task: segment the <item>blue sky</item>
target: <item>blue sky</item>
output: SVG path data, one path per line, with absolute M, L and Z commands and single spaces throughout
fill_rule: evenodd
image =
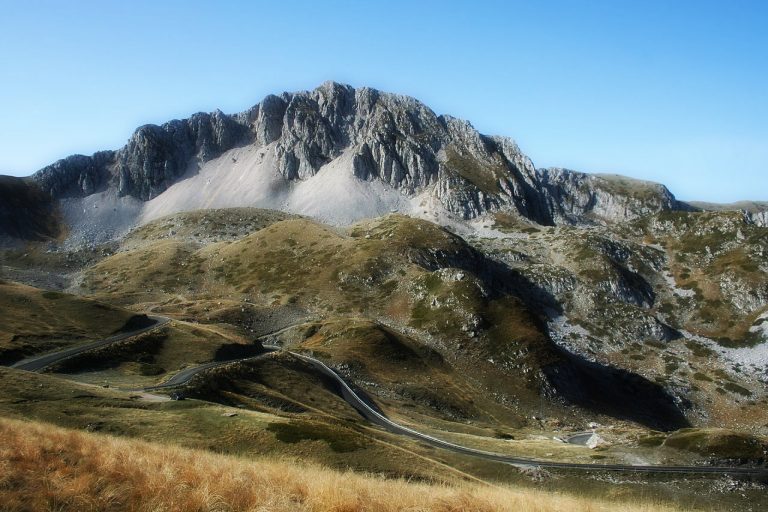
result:
M 680 198 L 726 202 L 742 199 L 768 199 L 768 1 L 570 1 L 506 2 L 396 1 L 325 1 L 217 2 L 132 0 L 128 2 L 0 0 L 0 172 L 24 176 L 65 155 L 121 147 L 137 126 L 219 108 L 228 113 L 244 110 L 270 93 L 313 88 L 328 79 L 416 96 L 436 111 L 468 119 L 483 133 L 513 136 L 538 167 L 561 166 L 589 172 L 614 172 L 665 183 Z

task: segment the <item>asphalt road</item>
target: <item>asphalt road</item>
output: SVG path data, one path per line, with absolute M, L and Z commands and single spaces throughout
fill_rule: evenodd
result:
M 536 467 L 598 471 L 654 473 L 703 474 L 728 475 L 755 475 L 768 478 L 768 468 L 729 467 L 717 466 L 682 466 L 595 464 L 557 462 L 516 457 L 467 447 L 446 441 L 417 431 L 392 421 L 369 405 L 337 373 L 322 362 L 311 357 L 293 352 L 288 353 L 310 364 L 339 384 L 343 399 L 369 421 L 391 432 L 411 437 L 437 447 L 472 456 L 522 467 Z M 250 360 L 263 357 L 266 353 L 248 358 L 207 364 L 183 370 L 161 385 L 145 389 L 155 390 L 161 387 L 170 387 L 187 383 L 195 375 L 211 368 L 235 362 Z M 265 345 L 267 353 L 282 349 L 277 346 Z
M 211 362 L 194 367 L 187 368 L 174 375 L 166 381 L 160 384 L 141 389 L 145 391 L 150 391 L 174 387 L 186 384 L 196 375 L 207 370 L 233 363 L 254 360 L 276 350 L 270 347 L 265 347 L 265 352 L 252 357 L 231 360 Z
M 673 466 L 566 463 L 515 457 L 466 447 L 433 437 L 393 422 L 371 407 L 355 393 L 347 383 L 334 371 L 317 359 L 291 352 L 291 354 L 311 364 L 326 375 L 332 378 L 341 385 L 342 392 L 344 399 L 370 421 L 392 432 L 418 439 L 431 445 L 457 452 L 495 461 L 523 467 L 536 467 L 570 469 L 597 471 L 660 473 L 742 475 L 759 475 L 768 478 L 768 468 L 725 467 L 709 466 Z
M 86 344 L 36 356 L 22 360 L 12 365 L 12 368 L 29 371 L 38 372 L 47 367 L 83 353 L 119 342 L 143 333 L 154 330 L 168 323 L 171 320 L 165 317 L 153 316 L 148 317 L 156 322 L 146 327 L 132 331 L 120 333 L 109 337 Z
M 265 344 L 261 344 L 265 352 L 245 358 L 233 359 L 222 361 L 215 361 L 182 370 L 164 382 L 160 384 L 144 388 L 141 390 L 150 391 L 174 387 L 186 384 L 196 375 L 207 370 L 229 364 L 257 359 L 275 351 L 281 350 L 280 346 Z M 279 334 L 296 326 L 292 325 L 261 335 L 255 340 L 261 340 L 267 337 Z
M 322 362 L 314 358 L 293 352 L 288 353 L 314 366 L 317 370 L 331 378 L 339 384 L 343 399 L 369 421 L 391 432 L 413 438 L 437 447 L 472 456 L 522 467 L 534 467 L 596 471 L 651 473 L 702 474 L 727 475 L 756 475 L 762 478 L 768 478 L 768 468 L 731 467 L 715 466 L 685 466 L 566 463 L 517 457 L 470 448 L 431 436 L 394 422 L 368 404 L 337 373 Z M 156 323 L 145 328 L 117 335 L 84 345 L 63 350 L 24 360 L 13 365 L 14 368 L 30 371 L 40 371 L 46 367 L 87 351 L 96 349 L 158 328 L 169 322 L 168 318 L 152 316 Z M 148 391 L 179 386 L 187 383 L 196 375 L 209 369 L 237 362 L 252 360 L 281 349 L 279 346 L 263 345 L 267 352 L 246 358 L 217 362 L 212 362 L 183 370 L 161 384 L 143 389 Z

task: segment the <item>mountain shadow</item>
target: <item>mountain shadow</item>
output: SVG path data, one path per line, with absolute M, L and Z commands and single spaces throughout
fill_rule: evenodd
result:
M 6 176 L 0 176 L 0 237 L 4 236 L 24 240 L 33 240 L 40 241 L 55 238 L 61 234 L 61 227 L 56 216 L 56 208 L 50 197 L 42 191 L 38 185 L 29 179 Z
M 561 350 L 562 361 L 543 368 L 544 373 L 559 397 L 574 405 L 619 419 L 632 421 L 656 430 L 669 431 L 690 426 L 689 422 L 674 400 L 662 387 L 635 373 L 589 361 L 579 356 Z

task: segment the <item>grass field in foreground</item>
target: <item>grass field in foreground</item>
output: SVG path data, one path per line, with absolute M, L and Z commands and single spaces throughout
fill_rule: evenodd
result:
M 6 511 L 42 510 L 124 510 L 128 511 L 183 510 L 339 511 L 538 511 L 669 511 L 673 509 L 652 504 L 627 505 L 541 492 L 478 484 L 432 485 L 331 470 L 320 466 L 265 460 L 252 460 L 68 430 L 45 424 L 0 419 L 0 502 Z

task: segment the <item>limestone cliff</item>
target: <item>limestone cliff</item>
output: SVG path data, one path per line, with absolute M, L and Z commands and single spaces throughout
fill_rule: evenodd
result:
M 109 187 L 122 196 L 129 196 L 145 201 L 158 196 L 189 171 L 235 147 L 274 145 L 275 169 L 287 183 L 306 180 L 346 152 L 352 154 L 350 171 L 361 181 L 379 181 L 409 197 L 428 192 L 450 213 L 465 220 L 503 209 L 543 225 L 616 222 L 680 206 L 669 191 L 660 185 L 613 177 L 590 175 L 562 169 L 538 169 L 510 138 L 481 135 L 470 123 L 447 116 L 440 116 L 413 98 L 328 82 L 312 91 L 269 96 L 247 111 L 235 115 L 198 113 L 187 119 L 140 127 L 123 148 L 89 156 L 75 155 L 57 162 L 35 173 L 34 178 L 53 198 L 86 196 Z

